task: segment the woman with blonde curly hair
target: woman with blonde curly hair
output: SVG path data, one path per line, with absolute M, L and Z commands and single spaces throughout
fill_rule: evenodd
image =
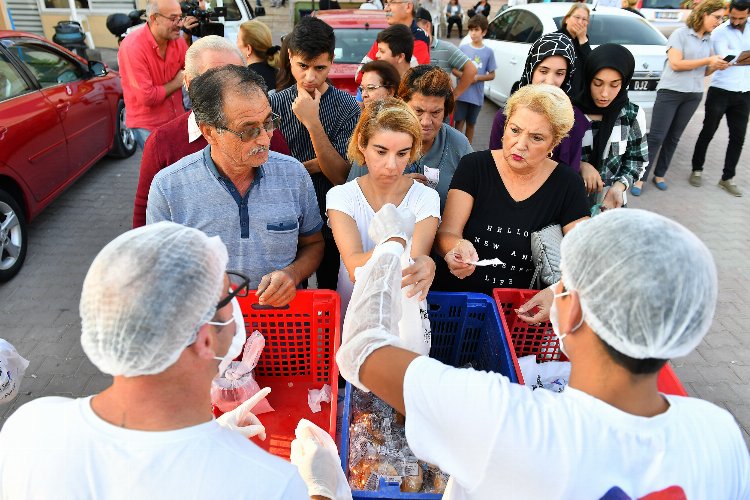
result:
M 728 68 L 728 63 L 722 59 L 724 55 L 712 54 L 710 36 L 711 32 L 724 21 L 725 6 L 723 0 L 702 0 L 691 12 L 686 22 L 687 26 L 679 28 L 670 35 L 667 45 L 667 61 L 657 88 L 657 94 L 653 109 L 651 126 L 648 137 L 649 162 L 641 179 L 632 186 L 631 193 L 639 197 L 644 184 L 648 180 L 649 171 L 658 157 L 658 161 L 654 170 L 653 182 L 660 191 L 667 190 L 665 176 L 681 136 L 689 121 L 698 107 L 703 97 L 705 75 Z
M 530 234 L 551 225 L 559 224 L 564 235 L 590 214 L 583 184 L 579 175 L 569 167 L 550 158 L 552 152 L 574 124 L 574 112 L 569 99 L 560 88 L 547 84 L 523 86 L 509 98 L 505 108 L 506 122 L 501 149 L 476 152 L 463 156 L 452 179 L 441 224 L 436 238 L 435 251 L 440 257 L 434 289 L 444 291 L 469 291 L 492 295 L 492 288 L 528 288 L 534 275 Z M 499 258 L 501 264 L 478 268 L 474 263 L 480 260 Z
M 367 174 L 331 189 L 326 196 L 326 212 L 341 258 L 337 289 L 341 297 L 341 310 L 346 310 L 355 281 L 354 271 L 368 261 L 377 242 L 371 240 L 367 232 L 372 218 L 386 203 L 408 209 L 417 217 L 413 237 L 404 255 L 413 259 L 413 263 L 404 269 L 404 287 L 415 285 L 407 292 L 409 297 L 417 296 L 421 301 L 425 298 L 434 278 L 435 264 L 429 255 L 441 216 L 438 193 L 402 173 L 407 165 L 418 157 L 421 140 L 421 127 L 415 114 L 409 106 L 399 99 L 387 97 L 372 102 L 365 107 L 349 143 L 348 154 L 350 160 L 367 167 Z
M 258 20 L 251 20 L 241 24 L 237 38 L 237 46 L 251 69 L 263 77 L 268 90 L 275 89 L 279 62 L 279 58 L 280 46 L 273 46 L 271 30 L 265 24 Z

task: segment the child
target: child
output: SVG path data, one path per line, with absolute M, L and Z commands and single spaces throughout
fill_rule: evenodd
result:
M 481 15 L 475 15 L 469 20 L 468 27 L 471 44 L 463 45 L 459 48 L 473 61 L 477 68 L 477 73 L 474 78 L 475 82 L 457 99 L 454 118 L 456 122 L 456 128 L 461 131 L 466 123 L 465 136 L 472 143 L 475 124 L 484 100 L 484 82 L 494 80 L 496 66 L 493 51 L 483 44 L 483 37 L 487 34 L 488 24 L 487 18 Z M 454 69 L 453 73 L 460 78 L 463 72 Z
M 410 62 L 413 54 L 414 46 L 414 37 L 410 30 L 407 26 L 400 24 L 395 24 L 379 32 L 376 39 L 378 50 L 375 58 L 389 63 L 398 71 L 399 76 L 403 76 L 406 71 L 410 68 Z

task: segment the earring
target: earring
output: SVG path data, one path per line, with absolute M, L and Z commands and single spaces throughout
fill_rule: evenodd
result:
M 548 158 L 550 158 L 551 159 L 553 155 L 553 151 L 549 151 L 548 156 L 547 154 Z

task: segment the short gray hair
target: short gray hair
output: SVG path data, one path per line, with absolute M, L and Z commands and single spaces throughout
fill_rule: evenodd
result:
M 185 57 L 185 75 L 188 79 L 192 79 L 198 76 L 201 72 L 201 54 L 205 51 L 210 51 L 232 53 L 236 54 L 240 60 L 245 61 L 241 53 L 237 47 L 225 38 L 214 35 L 210 35 L 201 38 L 194 42 L 187 51 Z
M 223 107 L 226 95 L 231 91 L 250 99 L 257 91 L 267 96 L 266 84 L 262 77 L 252 70 L 245 66 L 228 65 L 210 69 L 192 80 L 188 91 L 197 123 L 203 123 L 217 128 L 226 127 L 227 122 Z

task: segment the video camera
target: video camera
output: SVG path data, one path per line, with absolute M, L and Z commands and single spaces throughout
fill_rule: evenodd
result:
M 146 22 L 146 21 L 143 17 L 145 14 L 145 10 L 134 10 L 127 14 L 121 14 L 121 13 L 109 15 L 106 20 L 106 26 L 109 31 L 118 38 L 118 43 L 121 42 L 128 30 L 133 27 Z
M 211 21 L 216 21 L 221 17 L 226 16 L 227 12 L 226 7 L 216 7 L 212 10 L 204 9 L 200 9 L 198 0 L 188 0 L 180 3 L 181 10 L 184 15 L 195 17 L 199 22 L 198 26 L 191 29 L 183 28 L 184 31 L 194 36 L 201 37 L 209 35 L 216 35 L 222 37 L 224 36 L 224 24 Z

